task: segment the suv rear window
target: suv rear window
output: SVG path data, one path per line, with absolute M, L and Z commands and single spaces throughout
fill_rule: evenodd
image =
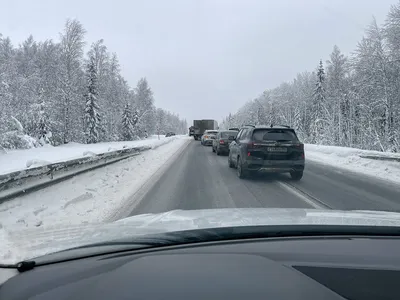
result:
M 221 132 L 221 138 L 229 138 L 229 136 L 233 136 L 236 137 L 238 133 L 239 132 L 233 131 L 229 131 L 225 132 Z
M 253 140 L 258 141 L 290 141 L 297 142 L 298 140 L 294 132 L 290 130 L 272 129 L 266 129 L 264 130 L 255 130 L 253 134 Z

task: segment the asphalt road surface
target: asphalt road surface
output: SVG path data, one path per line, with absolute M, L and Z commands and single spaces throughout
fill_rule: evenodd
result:
M 147 213 L 157 213 L 177 209 L 193 209 L 258 207 L 285 208 L 313 208 L 355 210 L 383 210 L 400 212 L 400 186 L 389 183 L 370 177 L 335 168 L 330 168 L 308 160 L 306 152 L 306 168 L 302 180 L 296 182 L 290 179 L 289 174 L 271 174 L 248 179 L 239 179 L 236 174 L 236 170 L 228 167 L 227 156 L 218 156 L 212 152 L 211 147 L 202 146 L 200 142 L 192 141 L 169 168 L 149 190 L 130 214 L 133 215 Z

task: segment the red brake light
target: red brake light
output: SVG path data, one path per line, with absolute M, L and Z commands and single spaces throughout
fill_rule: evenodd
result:
M 300 143 L 302 144 L 298 144 L 297 146 L 300 150 L 304 150 L 304 144 Z
M 220 144 L 224 144 L 224 141 L 222 140 L 219 141 Z
M 248 150 L 249 149 L 255 148 L 255 147 L 254 143 L 248 143 L 247 146 Z

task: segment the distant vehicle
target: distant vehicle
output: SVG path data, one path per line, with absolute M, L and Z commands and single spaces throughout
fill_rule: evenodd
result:
M 194 136 L 195 131 L 195 127 L 194 126 L 190 126 L 192 127 L 189 127 L 189 136 Z
M 217 134 L 215 139 L 213 140 L 212 151 L 219 155 L 223 153 L 229 153 L 229 146 L 231 142 L 235 139 L 238 133 L 238 131 L 230 130 L 226 130 L 224 131 L 219 131 Z
M 213 140 L 215 139 L 218 132 L 217 130 L 206 130 L 202 136 L 201 139 L 201 144 L 205 146 L 208 146 L 213 144 Z
M 177 135 L 176 134 L 172 132 L 168 132 L 166 135 L 166 137 L 169 137 Z
M 240 129 L 235 127 L 227 129 L 230 131 L 240 131 Z
M 217 121 L 208 119 L 205 119 L 201 120 L 194 120 L 193 123 L 192 129 L 190 135 L 195 137 L 193 138 L 196 140 L 202 139 L 201 138 L 203 134 L 206 130 L 216 130 L 218 129 L 218 125 Z
M 272 127 L 247 125 L 240 130 L 235 140 L 231 143 L 228 161 L 229 167 L 233 168 L 236 167 L 238 177 L 242 178 L 246 177 L 252 173 L 263 172 L 273 172 L 280 173 L 289 172 L 293 180 L 301 180 L 305 164 L 304 144 L 299 141 L 294 129 L 287 126 L 270 126 Z

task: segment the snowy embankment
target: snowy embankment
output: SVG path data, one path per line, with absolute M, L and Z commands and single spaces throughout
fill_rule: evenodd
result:
M 367 155 L 385 157 L 392 157 L 400 159 L 400 154 L 390 153 L 384 153 L 376 151 L 363 150 L 354 148 L 306 144 L 305 149 L 306 159 L 318 162 L 319 163 L 344 169 L 354 172 L 376 177 L 387 181 L 391 181 L 396 183 L 400 183 L 400 162 L 396 161 L 377 160 L 360 157 Z
M 16 171 L 20 171 L 29 168 L 47 165 L 53 163 L 63 162 L 88 156 L 95 154 L 105 153 L 126 148 L 131 148 L 135 147 L 148 146 L 155 148 L 168 142 L 175 137 L 167 138 L 163 135 L 159 140 L 157 136 L 151 136 L 150 138 L 136 141 L 112 142 L 93 144 L 86 144 L 72 143 L 55 147 L 48 145 L 38 148 L 34 148 L 22 150 L 8 150 L 7 153 L 0 153 L 0 175 L 7 174 Z
M 39 191 L 11 200 L 0 205 L 0 231 L 7 232 L 18 230 L 23 230 L 30 227 L 44 227 L 58 224 L 69 225 L 106 222 L 126 208 L 135 192 L 150 179 L 152 175 L 164 165 L 167 161 L 181 150 L 191 139 L 184 136 L 179 136 L 170 139 L 169 143 L 164 142 L 163 147 L 156 147 L 162 144 L 154 141 L 154 148 L 141 154 L 96 170 L 85 173 Z

